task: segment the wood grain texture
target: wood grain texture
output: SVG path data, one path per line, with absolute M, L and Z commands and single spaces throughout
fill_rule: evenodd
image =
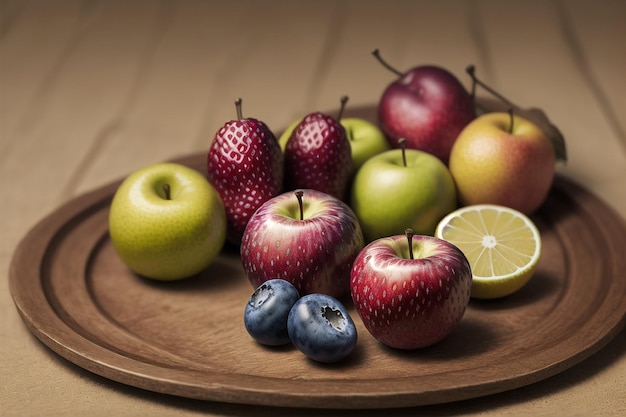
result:
M 450 68 L 468 86 L 463 70 L 468 63 L 474 63 L 485 80 L 522 105 L 542 107 L 566 135 L 570 159 L 558 172 L 595 194 L 626 219 L 626 152 L 624 144 L 626 56 L 623 51 L 626 5 L 622 0 L 565 0 L 516 2 L 484 0 L 407 1 L 403 0 L 331 1 L 182 0 L 178 1 L 72 0 L 0 0 L 0 188 L 4 197 L 0 210 L 0 269 L 7 271 L 15 249 L 34 224 L 63 204 L 147 164 L 194 152 L 204 152 L 218 127 L 234 116 L 233 99 L 243 96 L 245 113 L 266 120 L 272 129 L 280 130 L 307 111 L 334 109 L 339 95 L 348 94 L 354 106 L 375 104 L 391 75 L 373 60 L 370 49 L 377 47 L 400 69 L 431 62 Z M 226 415 L 274 415 L 282 409 L 199 402 L 155 394 L 108 381 L 72 365 L 35 340 L 19 316 L 7 284 L 0 287 L 0 413 L 4 416 L 45 415 L 149 415 L 153 416 Z M 626 389 L 626 332 L 621 332 L 608 346 L 581 363 L 545 381 L 500 394 L 437 406 L 378 412 L 373 410 L 367 415 L 460 415 L 486 416 L 589 415 L 606 416 L 626 414 L 623 394 Z M 306 410 L 289 409 L 289 415 L 318 415 Z

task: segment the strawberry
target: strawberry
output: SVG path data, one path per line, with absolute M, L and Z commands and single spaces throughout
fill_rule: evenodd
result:
M 286 145 L 285 152 L 285 181 L 287 190 L 302 189 L 314 189 L 331 195 L 342 200 L 346 199 L 348 186 L 352 171 L 351 147 L 344 128 L 339 121 L 331 116 L 319 112 L 315 112 L 306 116 L 294 130 Z
M 264 122 L 251 118 L 243 118 L 241 111 L 241 99 L 236 101 L 238 120 L 230 120 L 217 132 L 208 152 L 207 178 L 220 194 L 226 210 L 227 218 L 227 240 L 239 246 L 245 228 L 252 214 L 266 201 L 280 193 L 283 187 L 284 167 L 282 151 L 274 135 Z

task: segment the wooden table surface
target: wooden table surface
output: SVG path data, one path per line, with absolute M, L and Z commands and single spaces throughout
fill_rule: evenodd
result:
M 151 163 L 206 150 L 216 130 L 235 116 L 234 99 L 243 97 L 245 114 L 264 120 L 276 132 L 309 111 L 336 109 L 341 95 L 350 95 L 350 106 L 374 105 L 393 76 L 378 64 L 370 53 L 376 47 L 399 70 L 430 62 L 450 69 L 469 87 L 465 66 L 475 64 L 479 76 L 519 105 L 541 107 L 566 136 L 570 160 L 558 172 L 588 188 L 626 219 L 626 48 L 626 4 L 623 0 L 569 1 L 332 1 L 68 0 L 1 0 L 0 23 L 0 187 L 2 194 L 0 237 L 0 268 L 4 282 L 0 288 L 0 415 L 106 416 L 272 415 L 276 409 L 201 402 L 147 392 L 98 377 L 56 355 L 31 335 L 17 313 L 7 283 L 9 264 L 17 244 L 34 224 L 64 202 Z M 625 330 L 594 356 L 552 378 L 516 390 L 487 397 L 415 409 L 371 412 L 375 415 L 442 415 L 519 416 L 560 415 L 611 416 L 626 413 L 626 334 Z M 319 415 L 312 410 L 289 410 L 288 415 Z M 336 412 L 340 415 L 368 415 L 363 412 Z

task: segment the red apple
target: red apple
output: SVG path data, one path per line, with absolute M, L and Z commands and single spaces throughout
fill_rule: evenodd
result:
M 455 329 L 465 313 L 470 297 L 472 278 L 470 265 L 464 254 L 453 244 L 431 236 L 413 234 L 412 230 L 408 229 L 406 235 L 396 235 L 376 240 L 365 247 L 354 261 L 350 281 L 351 294 L 357 311 L 368 331 L 380 342 L 390 347 L 401 349 L 414 349 L 429 346 L 443 339 Z
M 386 67 L 398 74 L 399 78 L 389 84 L 382 95 L 378 107 L 378 120 L 381 128 L 388 138 L 392 147 L 397 147 L 398 139 L 405 138 L 408 148 L 418 149 L 433 154 L 447 164 L 451 148 L 461 130 L 476 117 L 474 102 L 471 96 L 457 78 L 446 69 L 436 66 L 425 65 L 415 67 L 403 74 L 383 62 L 377 50 L 373 53 Z
M 251 283 L 255 288 L 270 279 L 281 278 L 292 283 L 301 295 L 313 293 L 322 293 L 338 298 L 347 295 L 349 291 L 349 281 L 352 264 L 364 244 L 362 232 L 356 216 L 349 206 L 337 198 L 313 189 L 306 189 L 284 193 L 269 200 L 260 207 L 250 219 L 244 232 L 240 249 L 243 267 Z

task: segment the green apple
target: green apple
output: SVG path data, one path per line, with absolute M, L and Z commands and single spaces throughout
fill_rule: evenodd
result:
M 378 126 L 364 119 L 358 118 L 343 118 L 339 121 L 344 127 L 351 146 L 351 151 L 354 173 L 360 168 L 366 160 L 373 156 L 390 149 L 390 146 L 385 136 Z M 279 142 L 282 150 L 284 151 L 287 143 L 293 131 L 302 120 L 297 120 L 290 124 L 279 138 Z
M 358 171 L 363 164 L 370 158 L 374 156 L 390 149 L 390 145 L 382 131 L 374 124 L 366 120 L 358 118 L 343 118 L 340 122 L 345 128 L 351 147 L 352 157 L 354 172 Z
M 360 223 L 366 242 L 370 242 L 378 238 L 404 234 L 405 229 L 412 228 L 416 234 L 433 235 L 439 221 L 447 214 L 457 207 L 456 188 L 452 177 L 447 167 L 435 156 L 419 150 L 402 148 L 389 150 L 370 158 L 356 174 L 351 191 L 351 205 Z
M 161 163 L 148 166 L 131 174 L 119 186 L 112 200 L 109 216 L 109 230 L 112 243 L 123 262 L 136 273 L 145 277 L 158 280 L 177 280 L 196 274 L 208 266 L 222 249 L 226 236 L 226 215 L 224 206 L 217 192 L 204 176 L 195 170 L 176 163 Z

